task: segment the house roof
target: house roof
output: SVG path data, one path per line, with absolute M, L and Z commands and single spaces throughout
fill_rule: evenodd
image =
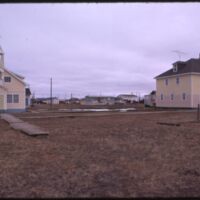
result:
M 155 95 L 156 93 L 156 91 L 154 90 L 149 94 L 151 95 Z
M 24 79 L 25 77 L 16 73 L 12 72 L 14 75 L 21 79 Z
M 7 71 L 7 73 L 8 73 L 14 77 L 18 80 L 25 85 L 27 84 L 23 81 L 23 79 L 26 78 L 22 76 L 7 69 L 3 66 L 3 70 Z M 1 55 L 4 54 L 2 47 L 0 45 L 0 53 Z
M 25 85 L 27 84 L 21 79 L 25 78 L 21 76 L 12 72 L 5 68 L 4 67 L 5 72 L 6 70 L 7 72 L 18 80 Z
M 174 73 L 173 68 L 170 69 L 159 75 L 155 77 L 155 79 L 164 77 L 169 76 L 182 74 L 187 73 L 200 73 L 200 59 L 196 59 L 192 58 L 187 61 L 183 62 L 184 61 L 178 61 L 174 63 L 173 62 L 173 66 L 175 63 L 177 66 L 177 71 L 175 72 Z

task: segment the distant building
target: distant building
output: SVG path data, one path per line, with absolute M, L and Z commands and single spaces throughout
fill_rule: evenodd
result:
M 151 107 L 156 105 L 156 91 L 153 91 L 149 94 L 144 96 L 144 105 L 146 106 L 150 106 Z
M 66 104 L 67 102 L 67 100 L 63 99 L 59 99 L 59 104 Z
M 121 94 L 117 96 L 119 98 L 124 101 L 128 103 L 131 103 L 138 102 L 138 96 L 137 96 L 133 94 Z
M 115 104 L 126 104 L 126 101 L 121 98 L 117 97 L 115 97 Z
M 79 104 L 80 103 L 80 99 L 75 97 L 72 97 L 72 98 L 65 102 L 68 102 L 70 104 Z
M 87 96 L 79 102 L 81 103 L 79 104 L 84 105 L 111 105 L 115 104 L 115 97 L 109 96 Z
M 51 104 L 51 98 L 52 100 L 52 104 L 59 104 L 59 99 L 56 97 L 51 97 L 53 98 L 47 97 L 49 98 L 36 98 L 35 101 L 36 104 Z
M 25 88 L 26 88 L 26 84 L 24 81 L 24 77 L 9 70 L 4 66 L 4 54 L 2 49 L 0 46 L 0 112 L 22 112 L 26 110 L 26 100 L 25 102 L 26 97 L 26 93 Z
M 155 77 L 156 81 L 156 106 L 159 107 L 174 107 L 191 108 L 195 108 L 200 102 L 200 58 L 196 59 L 192 58 L 187 61 L 183 62 L 184 61 L 179 61 L 175 62 L 171 68 L 163 73 Z

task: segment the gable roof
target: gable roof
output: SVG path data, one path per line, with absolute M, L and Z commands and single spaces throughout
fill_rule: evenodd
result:
M 21 79 L 24 79 L 25 77 L 16 73 L 12 72 L 14 75 Z
M 12 72 L 5 68 L 3 69 L 12 76 L 14 77 L 23 84 L 26 85 L 26 83 L 21 79 L 23 79 L 25 78 L 21 76 Z
M 159 75 L 155 77 L 155 79 L 164 77 L 169 76 L 182 74 L 187 73 L 192 73 L 192 72 L 196 73 L 200 73 L 200 59 L 196 59 L 192 58 L 187 61 L 183 62 L 184 61 L 178 61 L 174 63 L 173 62 L 173 66 L 175 63 L 177 66 L 177 71 L 175 72 L 174 73 L 173 68 L 170 69 Z

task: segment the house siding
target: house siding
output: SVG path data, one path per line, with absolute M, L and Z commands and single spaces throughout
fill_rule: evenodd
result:
M 167 78 L 168 80 L 168 85 L 165 84 L 165 82 L 166 78 L 162 78 L 156 80 L 156 92 L 157 90 L 156 97 L 156 106 L 159 107 L 191 107 L 191 75 L 184 75 L 180 76 L 176 75 L 178 76 L 169 77 Z M 186 97 L 184 101 L 182 97 L 183 93 L 187 94 L 186 95 Z M 176 78 L 179 77 L 179 84 L 176 83 Z M 161 94 L 163 94 L 163 100 L 161 100 Z M 174 97 L 172 101 L 171 97 L 172 93 Z
M 0 110 L 5 110 L 5 104 L 4 95 L 0 94 Z
M 7 99 L 6 102 L 8 111 L 9 110 L 14 110 L 12 109 L 19 110 L 25 110 L 26 107 L 25 102 L 25 85 L 14 77 L 10 75 L 10 74 L 5 71 L 4 74 L 4 76 L 10 76 L 11 78 L 11 82 L 4 82 L 4 85 L 8 91 L 7 94 L 15 95 L 15 94 L 19 95 L 19 102 L 17 103 L 7 103 Z
M 1 47 L 0 48 L 0 112 L 18 112 L 25 111 L 26 107 L 25 102 L 25 82 L 23 82 L 23 77 L 12 72 L 8 70 L 4 67 L 4 53 Z M 12 95 L 12 97 L 15 102 L 14 104 L 13 102 L 9 103 L 7 101 L 7 95 Z M 19 96 L 14 96 L 14 95 L 18 95 Z
M 191 88 L 193 96 L 192 99 L 192 107 L 195 107 L 193 108 L 197 107 L 200 102 L 200 75 L 196 74 L 194 75 L 192 75 L 191 84 L 192 84 Z
M 6 91 L 4 89 L 0 88 L 0 110 L 6 110 L 7 109 L 6 96 Z

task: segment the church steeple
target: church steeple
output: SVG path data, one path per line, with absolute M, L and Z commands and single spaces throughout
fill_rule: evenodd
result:
M 4 68 L 4 53 L 0 45 L 0 68 Z

